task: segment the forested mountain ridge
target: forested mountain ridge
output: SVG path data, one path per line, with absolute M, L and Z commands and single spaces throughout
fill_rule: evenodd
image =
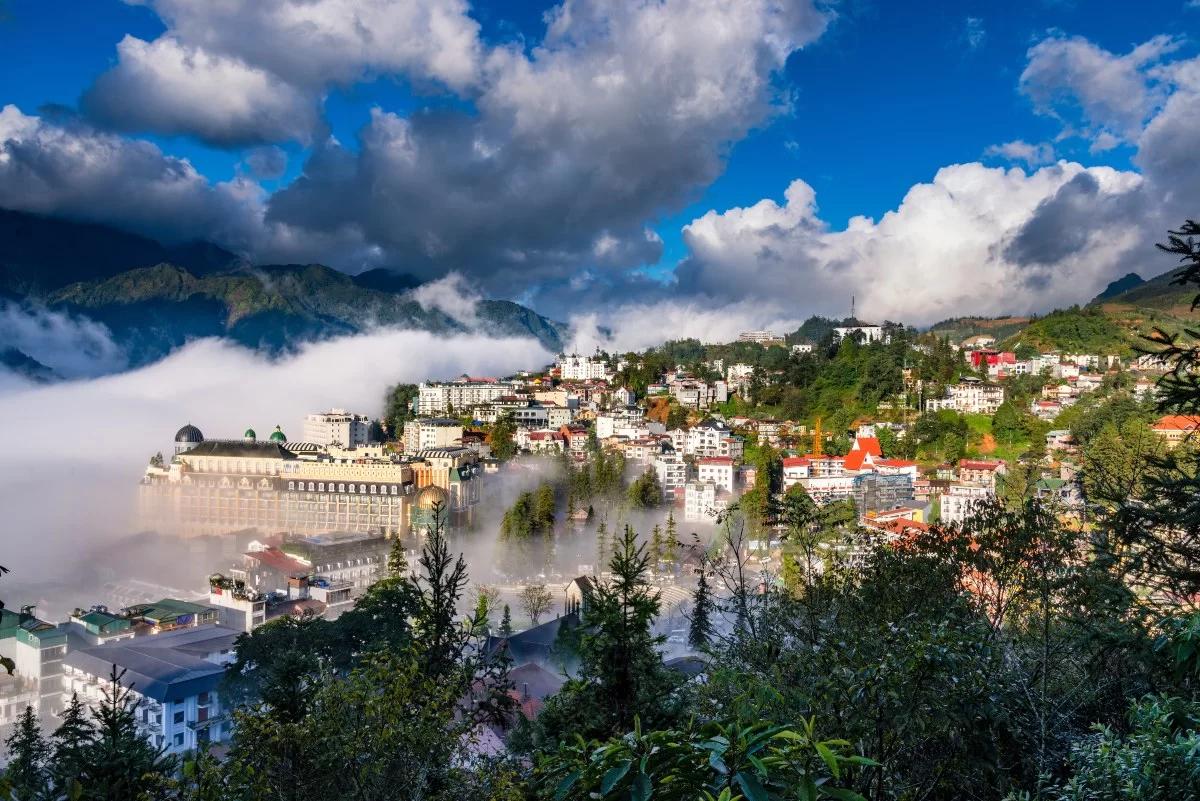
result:
M 411 291 L 421 283 L 412 276 L 380 268 L 355 277 L 320 264 L 254 266 L 212 243 L 196 242 L 172 247 L 110 227 L 0 210 L 0 296 L 81 315 L 105 324 L 136 366 L 160 358 L 191 339 L 210 336 L 227 337 L 250 347 L 277 352 L 308 341 L 388 326 L 447 333 L 466 330 L 465 324 L 436 308 L 421 306 Z M 566 327 L 511 301 L 485 300 L 478 302 L 472 327 L 494 336 L 534 336 L 551 352 L 561 349 Z

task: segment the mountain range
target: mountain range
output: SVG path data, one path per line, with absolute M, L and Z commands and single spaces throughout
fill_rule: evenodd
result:
M 0 209 L 0 297 L 17 303 L 71 313 L 105 324 L 134 367 L 154 361 L 190 340 L 210 336 L 229 338 L 249 347 L 279 353 L 305 342 L 387 326 L 446 333 L 476 330 L 499 336 L 534 336 L 552 353 L 562 349 L 567 327 L 518 304 L 501 300 L 481 300 L 469 325 L 437 308 L 423 305 L 412 294 L 422 283 L 412 275 L 388 269 L 375 269 L 353 276 L 320 264 L 254 265 L 213 243 L 197 242 L 169 245 L 108 226 Z M 46 368 L 11 346 L 6 348 L 3 365 L 41 381 L 48 377 Z

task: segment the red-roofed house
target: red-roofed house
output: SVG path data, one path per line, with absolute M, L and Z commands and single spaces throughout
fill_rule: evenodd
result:
M 1191 436 L 1200 426 L 1200 416 L 1180 415 L 1167 415 L 1162 417 L 1152 426 L 1152 430 L 1163 439 L 1168 448 L 1173 448 L 1185 439 Z
M 734 460 L 730 457 L 721 457 L 704 457 L 699 460 L 697 466 L 697 477 L 700 482 L 712 482 L 717 488 L 732 492 L 734 484 Z
M 882 450 L 878 439 L 873 437 L 856 438 L 850 450 L 846 455 L 844 465 L 845 471 L 873 471 L 877 461 L 882 459 Z
M 995 489 L 996 475 L 1006 474 L 1006 464 L 1001 460 L 974 460 L 962 459 L 959 465 L 958 482 Z
M 782 459 L 783 473 L 783 488 L 785 492 L 803 479 L 809 478 L 811 474 L 811 463 L 809 459 L 805 457 L 790 457 Z

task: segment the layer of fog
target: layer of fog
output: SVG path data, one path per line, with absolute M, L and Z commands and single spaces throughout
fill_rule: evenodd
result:
M 379 417 L 387 387 L 395 383 L 450 378 L 463 374 L 503 374 L 541 366 L 553 359 L 534 339 L 490 338 L 479 335 L 440 336 L 424 332 L 388 330 L 301 346 L 294 354 L 273 360 L 225 340 L 198 340 L 149 367 L 117 375 L 36 386 L 9 378 L 0 400 L 0 503 L 4 515 L 0 563 L 13 570 L 0 587 L 0 596 L 10 606 L 31 601 L 12 593 L 67 592 L 114 577 L 139 577 L 150 569 L 162 584 L 192 580 L 197 568 L 188 548 L 174 549 L 175 570 L 147 542 L 142 549 L 117 544 L 136 532 L 136 485 L 146 463 L 158 451 L 170 456 L 175 430 L 190 421 L 209 438 L 238 438 L 248 426 L 266 436 L 278 423 L 292 439 L 302 439 L 302 419 L 309 413 L 340 407 Z M 98 603 L 82 596 L 70 603 Z

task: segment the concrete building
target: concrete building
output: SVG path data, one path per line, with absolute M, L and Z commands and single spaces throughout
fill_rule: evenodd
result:
M 676 451 L 661 453 L 654 459 L 653 464 L 666 500 L 672 502 L 683 496 L 684 488 L 688 479 L 688 465 Z
M 201 441 L 173 459 L 169 465 L 147 467 L 138 492 L 142 527 L 190 536 L 222 535 L 249 529 L 314 534 L 335 531 L 382 531 L 388 534 L 408 532 L 413 499 L 421 489 L 432 484 L 443 488 L 451 496 L 450 517 L 455 524 L 471 517 L 482 496 L 478 453 L 463 447 L 421 449 L 404 460 L 381 453 L 369 458 L 332 450 L 301 457 L 280 441 L 261 442 L 248 440 Z
M 688 481 L 685 486 L 684 495 L 684 518 L 686 522 L 699 523 L 716 523 L 718 514 L 726 509 L 731 499 L 731 495 L 728 491 L 720 489 L 714 482 Z
M 421 383 L 418 387 L 416 414 L 427 417 L 446 416 L 452 411 L 456 414 L 469 411 L 493 402 L 506 395 L 512 395 L 516 388 L 513 383 L 490 380 L 464 380 L 442 383 Z
M 868 343 L 885 340 L 885 335 L 882 327 L 874 325 L 859 325 L 861 326 L 838 327 L 834 328 L 834 331 L 839 338 L 843 338 L 858 334 L 862 335 L 864 343 Z
M 590 358 L 576 354 L 559 356 L 556 365 L 560 372 L 560 378 L 565 381 L 577 381 L 604 380 L 610 371 L 604 360 Z
M 1003 386 L 974 379 L 965 379 L 959 383 L 948 387 L 944 398 L 926 399 L 926 411 L 936 412 L 945 408 L 964 414 L 982 414 L 993 415 L 1005 399 Z
M 960 525 L 975 512 L 978 506 L 994 496 L 992 490 L 984 486 L 960 484 L 952 484 L 940 496 L 940 518 L 943 523 L 949 525 Z
M 735 466 L 733 458 L 717 456 L 713 457 L 703 457 L 698 460 L 697 467 L 697 481 L 702 482 L 712 482 L 717 488 L 732 492 L 734 487 Z
M 422 418 L 404 423 L 403 444 L 405 453 L 412 454 L 422 450 L 457 446 L 461 444 L 463 433 L 462 421 L 454 418 Z
M 222 707 L 217 691 L 227 663 L 234 658 L 234 642 L 241 632 L 215 625 L 205 625 L 74 650 L 65 655 L 60 683 L 60 708 L 75 694 L 87 705 L 97 707 L 110 683 L 114 666 L 121 675 L 120 681 L 139 701 L 135 723 L 137 732 L 155 746 L 172 755 L 228 740 L 233 732 L 227 708 Z
M 760 343 L 773 341 L 777 338 L 771 330 L 758 330 L 756 331 L 748 331 L 740 333 L 738 337 L 738 342 Z
M 304 441 L 326 447 L 336 444 L 344 448 L 352 448 L 368 444 L 370 440 L 370 421 L 366 416 L 347 412 L 343 409 L 333 409 L 329 412 L 308 415 L 305 419 L 303 429 Z

